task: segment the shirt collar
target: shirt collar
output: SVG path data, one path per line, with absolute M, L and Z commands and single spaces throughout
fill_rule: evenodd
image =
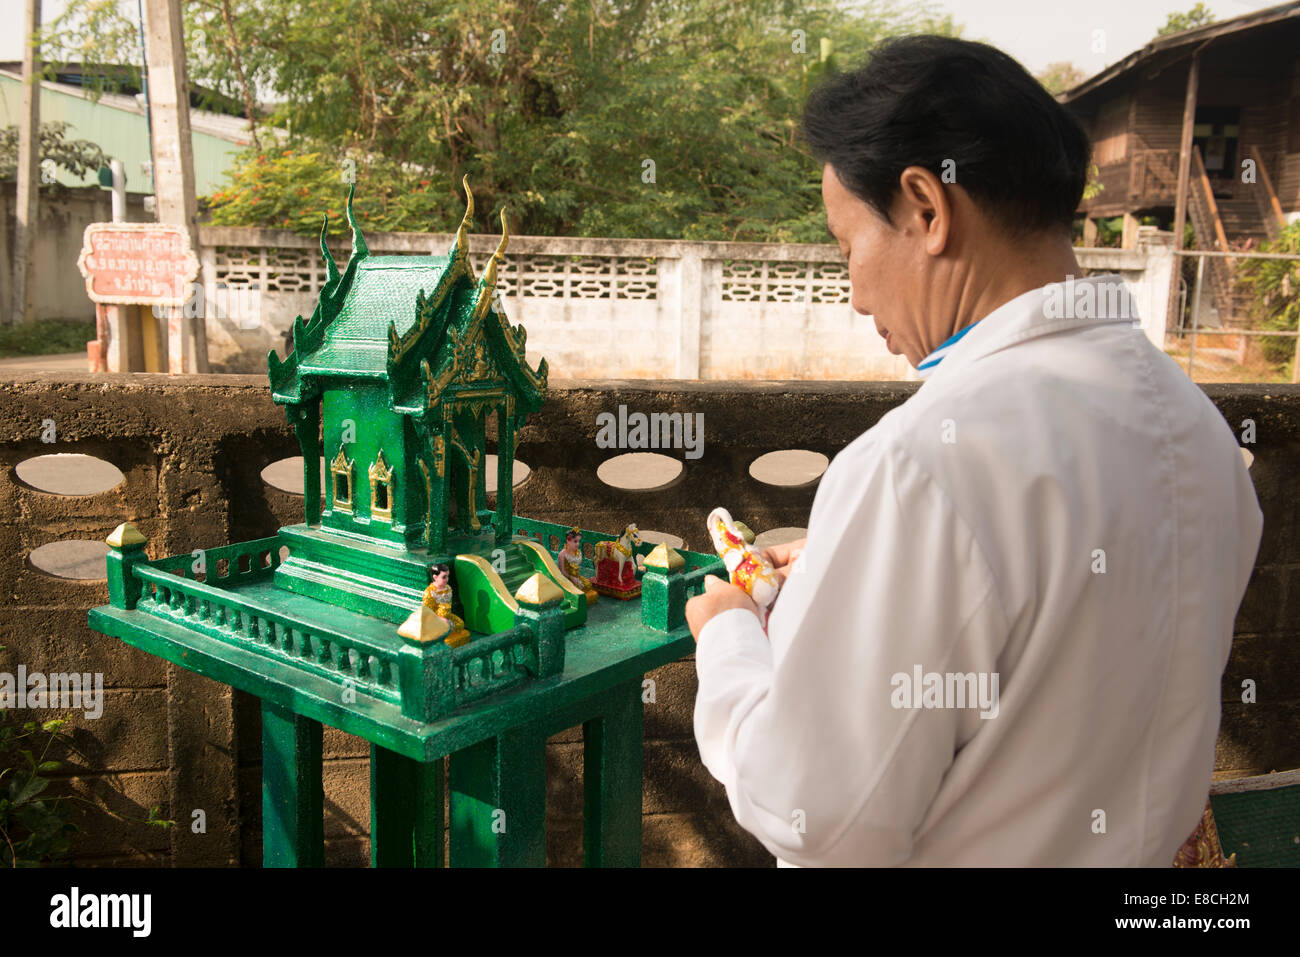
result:
M 1106 273 L 1049 284 L 1026 292 L 1001 305 L 980 320 L 961 330 L 924 359 L 917 370 L 921 378 L 926 378 L 938 368 L 940 361 L 930 361 L 937 356 L 941 360 L 951 352 L 943 366 L 943 378 L 979 358 L 1032 339 L 1070 329 L 1080 329 L 1096 324 L 1125 322 L 1140 329 L 1136 302 L 1118 273 Z M 959 347 L 957 341 L 977 326 L 982 327 Z M 1084 310 L 1082 299 L 1090 305 Z M 1075 304 L 1076 308 L 1070 308 L 1066 303 Z
M 922 379 L 929 376 L 943 359 L 947 352 L 982 320 L 978 320 L 974 323 L 970 324 L 949 337 L 939 346 L 923 359 L 916 370 Z

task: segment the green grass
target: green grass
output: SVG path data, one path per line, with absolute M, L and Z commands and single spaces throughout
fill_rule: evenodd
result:
M 85 353 L 87 341 L 95 338 L 95 322 L 89 321 L 42 320 L 16 325 L 0 324 L 0 358 L 57 354 L 75 352 Z

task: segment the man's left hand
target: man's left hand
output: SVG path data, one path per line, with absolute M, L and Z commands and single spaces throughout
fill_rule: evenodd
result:
M 698 641 L 701 630 L 713 617 L 733 608 L 743 608 L 751 612 L 762 622 L 762 617 L 757 606 L 745 591 L 713 575 L 707 575 L 704 580 L 704 590 L 702 594 L 692 598 L 686 603 L 685 610 L 686 621 L 694 638 Z

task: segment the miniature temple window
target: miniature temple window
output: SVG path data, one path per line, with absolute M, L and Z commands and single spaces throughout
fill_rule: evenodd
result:
M 352 495 L 352 482 L 354 467 L 353 461 L 346 458 L 341 444 L 337 455 L 331 464 L 331 474 L 333 486 L 333 506 L 335 510 L 349 513 L 353 512 Z
M 369 467 L 369 473 L 371 492 L 371 518 L 392 521 L 392 483 L 393 469 L 387 464 L 381 448 L 378 453 L 375 462 Z

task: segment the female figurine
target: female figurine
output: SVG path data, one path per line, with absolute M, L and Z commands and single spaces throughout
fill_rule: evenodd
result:
M 596 601 L 597 593 L 590 580 L 581 574 L 581 530 L 575 526 L 566 533 L 564 547 L 557 554 L 557 564 L 567 579 L 584 592 L 589 605 Z
M 732 584 L 744 590 L 758 606 L 765 627 L 768 613 L 780 590 L 780 580 L 773 567 L 740 531 L 728 511 L 723 508 L 715 508 L 708 517 L 707 526 L 717 554 L 722 558 Z
M 449 583 L 450 570 L 446 562 L 433 565 L 430 570 L 432 581 L 423 594 L 423 604 L 435 613 L 440 618 L 447 622 L 451 629 L 444 642 L 453 647 L 463 644 L 469 639 L 470 633 L 465 627 L 463 620 L 452 613 L 453 591 Z

